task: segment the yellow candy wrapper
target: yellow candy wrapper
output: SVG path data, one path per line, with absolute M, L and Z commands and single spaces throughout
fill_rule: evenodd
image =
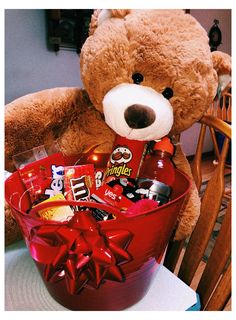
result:
M 59 206 L 57 207 L 53 207 L 45 209 L 38 211 L 39 216 L 44 219 L 46 220 L 50 220 L 57 221 L 61 222 L 70 220 L 74 214 L 70 206 Z M 43 203 L 59 200 L 66 200 L 63 194 L 58 194 L 42 202 Z

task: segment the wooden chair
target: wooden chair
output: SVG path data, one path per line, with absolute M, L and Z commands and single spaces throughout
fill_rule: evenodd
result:
M 193 280 L 200 275 L 196 272 L 201 264 L 203 271 L 200 276 L 200 280 L 195 288 L 200 297 L 202 310 L 223 310 L 231 296 L 231 200 L 229 204 L 213 249 L 206 263 L 202 262 L 203 255 L 210 239 L 221 205 L 224 192 L 224 170 L 226 157 L 231 136 L 231 126 L 220 119 L 211 115 L 207 114 L 200 120 L 201 128 L 195 157 L 193 163 L 192 172 L 199 191 L 202 183 L 201 170 L 201 158 L 204 138 L 207 127 L 217 130 L 225 136 L 223 147 L 219 157 L 218 165 L 214 169 L 214 173 L 208 182 L 204 193 L 201 199 L 201 214 L 190 238 L 188 241 L 173 241 L 169 243 L 164 263 L 167 268 L 178 275 L 178 277 L 188 285 L 192 286 Z M 176 270 L 177 261 L 180 266 L 178 273 Z M 183 257 L 181 262 L 181 255 Z
M 229 123 L 231 123 L 232 119 L 232 100 L 231 87 L 231 83 L 229 83 L 222 93 L 220 99 L 216 98 L 212 103 L 207 111 L 207 114 L 211 115 Z M 220 152 L 218 146 L 215 131 L 213 127 L 209 127 L 210 132 L 213 143 L 216 159 L 215 163 L 217 163 L 220 156 Z

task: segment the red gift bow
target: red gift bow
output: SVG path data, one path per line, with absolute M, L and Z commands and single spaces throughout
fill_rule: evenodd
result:
M 131 256 L 126 250 L 131 240 L 132 236 L 130 232 L 126 230 L 113 230 L 101 231 L 100 224 L 96 222 L 92 216 L 90 211 L 82 211 L 75 214 L 67 224 L 43 225 L 32 228 L 31 233 L 31 240 L 29 246 L 30 253 L 34 260 L 45 265 L 44 272 L 44 277 L 46 281 L 56 282 L 65 278 L 68 291 L 71 294 L 76 294 L 86 285 L 97 289 L 105 279 L 120 282 L 124 281 L 124 277 L 120 265 L 131 260 Z

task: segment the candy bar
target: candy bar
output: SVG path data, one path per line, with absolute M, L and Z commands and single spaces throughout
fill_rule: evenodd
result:
M 66 199 L 70 200 L 83 201 L 89 201 L 90 199 L 90 195 L 96 190 L 94 172 L 94 167 L 91 163 L 86 165 L 70 166 L 66 166 L 65 169 L 64 183 L 65 185 L 65 195 Z
M 122 194 L 123 190 L 122 186 L 117 185 L 113 188 L 107 184 L 106 184 L 102 186 L 91 195 L 91 198 L 96 201 L 100 203 L 106 203 L 111 205 L 122 210 L 127 210 L 133 203 L 132 201 Z
M 29 193 L 32 203 L 35 204 L 43 199 L 52 197 L 59 193 L 62 194 L 64 190 L 63 176 L 64 174 L 64 159 L 62 153 L 57 153 L 37 161 L 31 163 L 19 168 L 18 170 L 21 178 Z
M 105 211 L 101 209 L 96 208 L 92 208 L 92 214 L 94 218 L 98 221 L 102 221 L 111 220 L 116 218 L 115 215 L 112 214 Z

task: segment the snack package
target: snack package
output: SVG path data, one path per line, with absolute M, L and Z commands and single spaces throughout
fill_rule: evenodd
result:
M 96 208 L 92 208 L 92 216 L 98 221 L 104 221 L 116 219 L 116 216 L 113 214 L 109 213 L 104 210 Z
M 94 164 L 95 176 L 96 189 L 100 188 L 104 179 L 105 170 L 108 156 L 106 154 L 100 153 L 91 153 L 87 158 L 87 163 L 89 163 Z
M 94 166 L 91 164 L 84 165 L 72 166 L 65 166 L 64 184 L 65 186 L 65 193 L 64 193 L 67 200 L 85 201 L 89 201 L 90 199 L 90 195 L 96 190 L 95 181 L 94 170 Z
M 63 175 L 64 177 L 64 161 L 62 153 L 56 153 L 37 161 L 28 164 L 18 169 L 21 179 L 29 193 L 32 204 L 35 204 L 42 201 L 54 196 L 59 193 L 63 194 L 64 190 Z
M 88 152 L 77 155 L 65 157 L 67 158 L 70 166 L 72 162 L 75 165 L 93 164 L 94 165 L 95 177 L 96 189 L 98 189 L 102 184 L 104 177 L 105 171 L 109 156 L 108 154 L 104 153 L 95 152 L 99 145 L 92 147 Z
M 136 191 L 139 187 L 135 179 L 131 178 L 119 178 L 121 179 L 116 179 L 111 181 L 108 183 L 106 184 L 108 185 L 114 189 L 117 186 L 121 186 L 122 188 L 122 195 L 124 196 L 133 202 L 138 202 L 136 201 L 141 200 L 141 195 L 137 193 L 136 192 Z
M 132 201 L 122 194 L 123 190 L 123 187 L 119 185 L 115 185 L 113 188 L 107 184 L 103 184 L 98 190 L 91 195 L 91 198 L 97 202 L 102 203 L 109 204 L 124 211 L 128 209 L 133 203 Z
M 38 211 L 39 216 L 44 219 L 46 220 L 50 220 L 57 221 L 61 222 L 70 220 L 73 216 L 74 214 L 70 206 L 59 206 L 57 207 L 52 207 Z M 51 201 L 62 200 L 66 200 L 64 196 L 65 195 L 59 194 L 56 195 L 42 202 L 43 203 Z
M 120 178 L 136 178 L 146 150 L 146 142 L 144 141 L 129 140 L 129 139 L 117 135 L 107 166 L 105 173 L 104 183 L 107 183 L 115 179 Z

